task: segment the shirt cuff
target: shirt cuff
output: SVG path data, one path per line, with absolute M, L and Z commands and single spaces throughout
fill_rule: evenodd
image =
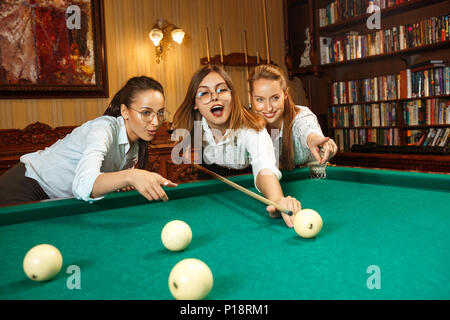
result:
M 93 186 L 97 178 L 101 173 L 102 172 L 98 172 L 98 173 L 90 175 L 86 177 L 79 178 L 76 183 L 74 180 L 73 189 L 73 193 L 74 195 L 77 199 L 86 201 L 90 203 L 100 200 L 104 198 L 104 196 L 99 197 L 95 198 L 91 198 L 90 196 L 92 192 Z

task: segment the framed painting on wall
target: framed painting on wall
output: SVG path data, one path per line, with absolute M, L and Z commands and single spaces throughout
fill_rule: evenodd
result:
M 92 97 L 108 97 L 108 82 L 107 75 L 103 4 L 103 0 L 1 0 L 0 5 L 0 98 L 69 98 Z

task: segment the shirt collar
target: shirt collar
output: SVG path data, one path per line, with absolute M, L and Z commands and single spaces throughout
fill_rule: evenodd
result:
M 213 141 L 215 142 L 214 136 L 210 127 L 205 118 L 205 117 L 202 116 L 202 128 L 205 134 L 205 136 L 209 141 L 209 142 Z M 225 143 L 229 141 L 230 134 L 229 134 L 231 129 L 227 129 L 224 135 L 217 144 L 221 144 Z M 225 140 L 224 138 L 225 136 Z
M 281 129 L 279 131 L 279 135 L 278 135 L 274 137 L 273 136 L 273 141 L 275 141 L 282 138 L 284 125 L 284 121 L 283 120 L 281 127 Z M 272 137 L 271 131 L 270 133 L 271 137 Z
M 122 116 L 116 117 L 120 127 L 119 131 L 118 142 L 119 145 L 125 145 L 125 153 L 127 153 L 128 152 L 130 148 L 130 144 L 128 138 L 125 124 L 124 120 Z

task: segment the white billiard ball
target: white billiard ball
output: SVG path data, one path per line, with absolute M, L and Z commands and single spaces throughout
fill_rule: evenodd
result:
M 203 300 L 209 293 L 213 286 L 213 275 L 209 267 L 201 260 L 192 258 L 187 258 L 177 263 L 172 269 L 169 276 L 169 289 L 174 298 L 178 300 Z
M 309 209 L 303 209 L 296 214 L 294 221 L 294 229 L 296 233 L 300 236 L 304 238 L 310 238 L 314 237 L 321 231 L 323 224 L 322 218 L 315 210 Z
M 179 251 L 183 250 L 191 243 L 192 237 L 192 231 L 190 227 L 186 222 L 179 220 L 173 220 L 166 224 L 162 230 L 161 235 L 161 240 L 163 244 L 168 250 L 175 251 Z
M 25 273 L 31 280 L 40 282 L 49 280 L 53 278 L 58 274 L 62 267 L 63 259 L 61 254 L 59 250 L 55 247 L 51 245 L 47 244 L 40 244 L 30 249 L 25 256 L 23 262 L 23 268 Z

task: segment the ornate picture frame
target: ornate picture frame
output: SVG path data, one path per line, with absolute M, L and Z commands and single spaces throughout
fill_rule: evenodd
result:
M 6 99 L 17 98 L 58 98 L 109 97 L 108 84 L 106 54 L 104 18 L 104 5 L 103 0 L 24 0 L 20 1 L 12 0 L 5 0 L 0 3 L 0 71 L 0 98 Z

